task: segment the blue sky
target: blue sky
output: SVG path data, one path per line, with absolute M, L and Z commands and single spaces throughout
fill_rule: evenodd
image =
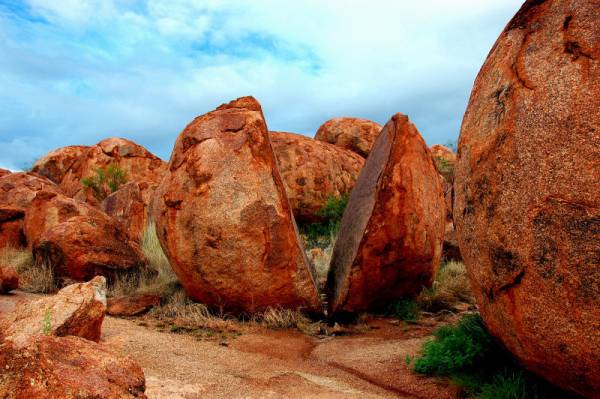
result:
M 75 144 L 92 144 L 111 136 L 125 137 L 140 143 L 167 160 L 177 135 L 191 119 L 241 95 L 253 95 L 262 103 L 269 129 L 290 131 L 313 136 L 320 124 L 333 117 L 352 116 L 368 118 L 383 124 L 396 112 L 408 113 L 430 145 L 456 139 L 475 75 L 500 32 L 521 4 L 522 0 L 328 0 L 298 0 L 293 2 L 270 0 L 103 0 L 0 0 L 0 167 L 20 169 L 54 148 Z

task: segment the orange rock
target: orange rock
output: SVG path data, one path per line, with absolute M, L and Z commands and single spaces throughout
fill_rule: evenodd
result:
M 59 338 L 53 336 L 37 335 L 30 338 L 25 346 L 18 346 L 11 342 L 6 342 L 0 346 L 0 363 L 3 367 L 0 371 L 0 398 L 54 399 L 98 398 L 109 399 L 145 398 L 145 377 L 139 365 L 129 358 L 122 356 L 106 346 L 73 336 Z
M 18 289 L 19 285 L 19 276 L 15 269 L 11 267 L 5 266 L 7 267 L 0 267 L 0 294 L 5 294 L 13 290 Z
M 383 126 L 366 119 L 344 117 L 331 119 L 320 126 L 315 136 L 315 139 L 332 144 L 350 150 L 366 158 L 370 152 Z
M 107 304 L 107 313 L 112 316 L 135 316 L 146 312 L 153 307 L 160 305 L 161 299 L 159 295 L 147 294 L 142 295 L 124 296 L 109 298 Z
M 459 157 L 455 177 L 455 218 L 461 252 L 465 261 L 479 308 L 488 328 L 518 359 L 524 366 L 555 384 L 589 398 L 600 398 L 600 146 L 600 16 L 597 0 L 529 1 L 525 3 L 500 36 L 477 77 L 463 122 L 459 143 Z
M 146 182 L 142 187 L 142 196 L 146 205 L 149 206 L 154 190 L 162 178 L 166 170 L 166 163 L 141 146 L 129 140 L 118 138 L 108 138 L 91 147 L 81 146 L 72 146 L 60 148 L 51 152 L 36 162 L 32 170 L 52 180 L 59 185 L 66 195 L 96 205 L 100 204 L 89 191 L 85 189 L 81 183 L 82 179 L 94 175 L 96 169 L 105 168 L 111 165 L 117 165 L 126 172 L 128 182 Z
M 60 189 L 52 182 L 46 178 L 23 172 L 19 172 L 6 175 L 0 178 L 0 207 L 11 207 L 26 210 L 38 191 L 42 190 L 46 190 L 59 193 Z
M 320 219 L 316 214 L 326 203 L 330 197 L 338 198 L 350 193 L 356 181 L 364 163 L 364 159 L 353 152 L 297 134 L 281 132 L 270 132 L 270 139 L 277 161 L 280 173 L 284 181 L 288 198 L 297 221 L 308 222 L 314 222 Z
M 443 159 L 450 163 L 455 164 L 456 162 L 456 154 L 449 148 L 445 146 L 438 144 L 437 144 L 430 147 L 430 151 L 433 157 Z
M 18 248 L 26 246 L 26 240 L 23 231 L 23 221 L 25 213 L 22 209 L 10 207 L 0 207 L 0 248 L 9 247 Z
M 8 170 L 0 168 L 0 177 L 4 177 L 3 176 L 13 173 L 9 170 Z
M 2 329 L 2 337 L 4 341 L 10 341 L 21 347 L 25 346 L 31 337 L 42 333 L 47 335 L 62 336 L 72 335 L 99 342 L 101 334 L 101 326 L 104 319 L 106 308 L 106 281 L 104 277 L 97 277 L 86 283 L 72 284 L 62 289 L 55 295 L 28 302 L 22 302 L 18 304 L 14 311 L 3 320 L 5 328 Z
M 45 232 L 55 226 L 66 221 L 75 216 L 90 216 L 96 218 L 108 218 L 104 213 L 88 204 L 53 192 L 42 190 L 37 193 L 27 210 L 24 222 L 24 232 L 30 247 L 34 245 Z
M 142 191 L 138 182 L 131 182 L 122 186 L 115 192 L 107 197 L 101 204 L 102 210 L 111 216 L 117 219 L 122 223 L 132 240 L 139 241 L 148 223 L 149 213 L 149 208 L 142 197 Z
M 177 139 L 167 173 L 156 193 L 154 218 L 159 238 L 173 268 L 191 299 L 213 306 L 220 306 L 231 311 L 256 311 L 271 306 L 319 308 L 320 301 L 314 282 L 314 273 L 306 261 L 269 139 L 266 125 L 259 103 L 251 97 L 245 97 L 221 106 L 216 110 L 197 118 L 187 126 Z
M 405 115 L 396 114 L 386 125 L 379 136 L 354 188 L 342 220 L 339 234 L 334 249 L 327 284 L 327 293 L 331 312 L 358 312 L 387 303 L 394 299 L 415 295 L 425 286 L 430 286 L 440 263 L 445 220 L 445 208 L 441 182 L 430 153 L 416 128 Z
M 32 248 L 34 259 L 46 262 L 52 267 L 57 277 L 80 281 L 84 281 L 98 275 L 105 276 L 111 280 L 120 274 L 133 272 L 145 266 L 145 258 L 138 244 L 130 239 L 118 221 L 106 215 L 101 217 L 91 216 L 74 216 L 62 222 L 43 232 L 39 239 L 35 241 Z

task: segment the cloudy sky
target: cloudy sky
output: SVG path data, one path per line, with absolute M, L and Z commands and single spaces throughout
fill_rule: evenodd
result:
M 92 144 L 111 136 L 129 137 L 167 160 L 176 136 L 191 119 L 241 95 L 253 95 L 262 103 L 270 130 L 290 131 L 312 136 L 321 123 L 335 116 L 358 116 L 384 123 L 397 111 L 409 115 L 430 145 L 456 139 L 475 75 L 498 35 L 523 0 L 299 0 L 293 1 L 269 0 L 0 0 L 0 166 L 19 170 L 53 148 L 75 144 Z

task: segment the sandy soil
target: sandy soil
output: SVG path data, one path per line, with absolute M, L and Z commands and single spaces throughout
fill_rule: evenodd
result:
M 230 337 L 225 340 L 200 340 L 190 335 L 159 331 L 146 325 L 139 320 L 107 317 L 103 325 L 102 342 L 125 352 L 140 364 L 146 375 L 148 397 L 157 399 L 234 398 L 398 398 L 447 399 L 454 397 L 452 388 L 435 380 L 413 375 L 405 362 L 406 356 L 414 356 L 438 322 L 431 318 L 425 318 L 415 325 L 406 325 L 385 319 L 374 319 L 368 322 L 369 327 L 357 334 L 335 337 L 313 337 L 291 330 L 275 331 L 260 327 L 253 328 L 236 338 Z M 13 310 L 16 300 L 31 298 L 28 294 L 17 293 L 9 296 L 0 296 L 0 313 Z

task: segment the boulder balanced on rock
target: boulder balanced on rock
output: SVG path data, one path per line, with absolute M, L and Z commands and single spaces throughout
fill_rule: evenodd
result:
M 351 196 L 342 220 L 339 234 L 334 249 L 327 284 L 327 293 L 331 312 L 359 312 L 401 297 L 416 295 L 424 286 L 430 286 L 440 261 L 445 223 L 445 206 L 440 178 L 427 148 L 415 126 L 403 114 L 396 114 L 385 126 L 374 145 Z
M 318 211 L 322 209 L 330 197 L 339 198 L 350 193 L 364 164 L 364 159 L 351 151 L 297 134 L 282 132 L 270 132 L 270 138 L 277 161 L 280 173 L 283 179 L 290 204 L 297 222 L 314 222 L 319 220 Z
M 567 1 L 530 1 L 526 2 L 501 34 L 477 77 L 463 122 L 459 143 L 459 157 L 455 177 L 455 217 L 461 253 L 465 261 L 479 309 L 488 328 L 526 367 L 557 385 L 590 398 L 600 398 L 600 231 L 600 8 L 597 0 Z
M 271 306 L 319 309 L 320 301 L 314 282 L 314 274 L 303 253 L 291 211 L 269 139 L 267 128 L 259 103 L 253 97 L 244 97 L 221 106 L 214 111 L 197 118 L 187 126 L 177 139 L 169 164 L 169 171 L 156 192 L 155 215 L 158 236 L 174 270 L 189 296 L 195 300 L 213 306 L 220 306 L 231 311 L 255 311 Z

